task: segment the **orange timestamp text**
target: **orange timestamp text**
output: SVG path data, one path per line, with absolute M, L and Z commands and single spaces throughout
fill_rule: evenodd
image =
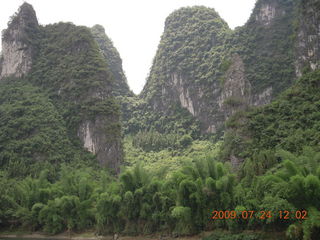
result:
M 284 220 L 288 220 L 293 219 L 302 220 L 307 219 L 308 214 L 307 210 L 301 210 L 293 211 L 281 210 L 276 212 L 261 210 L 263 211 L 254 211 L 250 210 L 238 211 L 233 210 L 231 211 L 226 210 L 224 211 L 220 211 L 214 210 L 213 212 L 212 210 L 212 215 L 211 219 L 215 220 L 230 219 L 249 219 L 253 218 L 260 219 L 262 220 L 276 217 L 277 218 Z

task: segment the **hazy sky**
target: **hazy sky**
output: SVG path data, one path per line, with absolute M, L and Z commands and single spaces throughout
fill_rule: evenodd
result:
M 28 0 L 27 2 L 33 5 L 38 17 L 39 23 L 44 25 L 61 21 L 68 22 L 72 22 L 78 25 L 84 25 L 90 27 L 96 24 L 100 24 L 104 26 L 107 34 L 112 40 L 120 55 L 123 61 L 123 68 L 127 77 L 129 86 L 135 93 L 139 93 L 142 89 L 144 85 L 164 27 L 165 18 L 174 10 L 184 6 L 202 5 L 214 8 L 229 25 L 232 28 L 243 25 L 247 21 L 254 6 L 256 0 L 88 0 Z M 0 10 L 0 30 L 5 29 L 10 16 L 14 14 L 18 8 L 24 1 L 22 0 L 2 0 Z

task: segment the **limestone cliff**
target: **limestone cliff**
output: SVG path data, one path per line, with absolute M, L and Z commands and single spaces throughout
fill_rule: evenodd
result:
M 301 76 L 303 71 L 308 69 L 315 70 L 320 68 L 320 6 L 319 1 L 313 0 L 304 0 L 300 2 L 299 9 L 299 17 L 297 37 L 297 44 L 296 75 Z
M 105 116 L 98 116 L 93 120 L 86 120 L 82 121 L 78 129 L 77 134 L 83 143 L 84 148 L 96 155 L 97 159 L 101 166 L 107 166 L 112 169 L 119 173 L 120 168 L 120 164 L 122 160 L 122 143 L 121 139 L 119 135 L 120 131 L 119 121 L 119 117 L 115 116 L 106 118 Z M 113 134 L 111 133 L 113 130 Z
M 24 3 L 16 16 L 14 16 L 3 34 L 3 48 L 1 64 L 1 75 L 3 79 L 7 77 L 23 78 L 23 80 L 41 89 L 49 98 L 63 119 L 67 132 L 67 136 L 75 147 L 83 148 L 94 154 L 100 165 L 109 167 L 118 173 L 120 164 L 122 160 L 122 145 L 119 107 L 116 103 L 112 93 L 114 85 L 113 72 L 118 72 L 119 68 L 111 70 L 115 66 L 106 62 L 110 56 L 103 55 L 89 28 L 76 26 L 70 23 L 61 23 L 44 26 L 38 26 L 36 15 L 31 5 Z
M 247 40 L 246 49 L 240 53 L 247 63 L 245 67 L 248 78 L 251 83 L 251 92 L 256 92 L 251 99 L 251 105 L 263 105 L 268 103 L 289 86 L 293 84 L 293 87 L 286 91 L 272 103 L 262 108 L 255 109 L 246 113 L 239 112 L 228 121 L 226 130 L 224 148 L 225 157 L 230 160 L 236 169 L 250 151 L 254 152 L 256 149 L 280 147 L 285 148 L 293 152 L 306 143 L 299 142 L 296 146 L 290 149 L 289 145 L 294 146 L 286 137 L 296 139 L 295 131 L 299 131 L 299 128 L 289 121 L 295 122 L 297 117 L 287 117 L 291 114 L 295 115 L 302 108 L 310 103 L 303 96 L 313 99 L 306 92 L 310 90 L 301 84 L 305 81 L 309 83 L 317 78 L 318 73 L 312 74 L 296 82 L 298 77 L 309 71 L 313 71 L 319 68 L 320 20 L 320 8 L 319 1 L 309 0 L 294 1 L 267 0 L 258 1 L 252 15 L 245 27 L 239 29 L 239 37 Z M 257 28 L 263 29 L 264 35 L 257 35 L 263 45 L 256 41 L 251 43 L 247 35 L 242 33 L 247 32 L 251 36 Z M 286 116 L 286 128 L 282 122 L 281 114 Z M 256 50 L 253 56 L 250 48 Z M 266 76 L 260 76 L 261 69 Z M 302 136 L 306 133 L 299 132 L 298 136 Z M 265 61 L 253 61 L 261 58 Z M 311 126 L 309 122 L 304 130 Z M 304 122 L 307 118 L 302 113 Z M 283 128 L 288 132 L 284 134 Z
M 38 23 L 35 12 L 30 4 L 24 3 L 20 8 L 17 14 L 13 16 L 11 20 L 8 24 L 8 28 L 3 31 L 2 38 L 2 50 L 1 71 L 0 78 L 11 76 L 20 77 L 28 73 L 31 68 L 32 64 L 32 58 L 35 52 L 33 40 L 38 31 Z
M 166 19 L 164 32 L 146 84 L 141 95 L 152 107 L 154 111 L 161 111 L 166 115 L 175 114 L 168 110 L 174 105 L 178 104 L 182 107 L 188 110 L 193 117 L 201 121 L 203 131 L 216 132 L 216 127 L 212 122 L 212 114 L 215 114 L 215 122 L 222 124 L 224 117 L 224 112 L 217 112 L 218 105 L 217 100 L 219 95 L 220 81 L 214 81 L 223 75 L 219 68 L 219 64 L 222 60 L 221 52 L 225 39 L 231 31 L 228 26 L 213 9 L 202 7 L 195 7 L 191 8 L 183 8 L 174 12 Z M 214 50 L 217 54 L 211 54 Z
M 164 31 L 148 79 L 141 96 L 154 111 L 169 116 L 173 114 L 170 110 L 172 106 L 177 104 L 186 109 L 196 119 L 200 121 L 202 133 L 217 133 L 224 129 L 224 121 L 237 111 L 246 109 L 250 105 L 258 106 L 266 104 L 291 85 L 296 77 L 295 69 L 296 53 L 296 40 L 295 36 L 298 4 L 294 1 L 284 0 L 258 0 L 251 16 L 246 24 L 232 31 L 213 9 L 202 7 L 192 7 L 180 9 L 174 12 L 166 19 Z

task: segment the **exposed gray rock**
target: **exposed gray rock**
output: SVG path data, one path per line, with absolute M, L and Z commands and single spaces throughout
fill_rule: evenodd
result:
M 196 115 L 194 107 L 193 102 L 190 96 L 189 89 L 184 87 L 184 81 L 180 75 L 176 73 L 175 73 L 171 75 L 173 86 L 173 87 L 176 91 L 178 96 L 179 96 L 179 99 L 181 106 L 185 108 L 194 116 Z M 165 91 L 164 92 L 165 94 Z
M 254 95 L 252 101 L 252 105 L 257 106 L 264 105 L 270 103 L 272 99 L 272 91 L 273 89 L 271 85 L 270 87 L 266 88 L 262 93 Z
M 224 113 L 226 119 L 232 115 L 235 112 L 245 107 L 250 104 L 251 92 L 251 86 L 250 82 L 246 79 L 245 74 L 245 69 L 243 61 L 239 55 L 235 54 L 232 59 L 232 63 L 227 72 L 225 78 L 224 84 L 222 89 L 221 94 L 218 99 L 219 109 L 221 111 Z
M 299 19 L 300 19 L 299 26 L 299 30 L 297 36 L 297 57 L 295 67 L 296 74 L 298 77 L 301 76 L 304 68 L 310 68 L 311 70 L 315 70 L 320 68 L 320 32 L 320 12 L 319 5 L 317 5 L 317 1 L 312 0 L 308 1 L 304 1 L 301 5 L 301 9 Z
M 105 127 L 115 121 L 115 119 L 106 119 L 106 116 L 100 117 L 98 116 L 94 121 L 90 120 L 86 120 L 81 123 L 78 130 L 78 136 L 82 142 L 85 149 L 96 155 L 97 159 L 101 166 L 106 166 L 116 171 L 118 174 L 120 170 L 120 165 L 122 158 L 122 145 L 120 137 L 114 137 L 108 134 Z
M 0 78 L 11 76 L 20 77 L 26 74 L 31 68 L 32 63 L 31 50 L 28 46 L 18 41 L 9 43 L 5 41 L 2 42 L 3 55 L 2 68 Z M 19 32 L 15 31 L 10 32 L 14 35 L 19 34 L 17 33 Z
M 20 77 L 28 73 L 31 68 L 32 64 L 32 57 L 34 52 L 32 40 L 38 29 L 38 23 L 37 18 L 35 12 L 30 4 L 24 3 L 20 8 L 17 15 L 12 18 L 11 22 L 9 22 L 7 29 L 3 31 L 2 40 L 2 52 L 1 71 L 0 78 L 11 76 Z
M 269 25 L 274 17 L 275 17 L 276 11 L 276 9 L 275 4 L 268 4 L 264 3 L 266 4 L 262 4 L 261 8 L 259 10 L 258 14 L 256 16 L 256 20 L 260 22 L 264 25 Z

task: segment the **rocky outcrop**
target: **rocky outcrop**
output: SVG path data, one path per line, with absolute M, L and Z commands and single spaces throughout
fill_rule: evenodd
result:
M 177 104 L 184 108 L 201 123 L 201 132 L 206 133 L 216 133 L 223 128 L 225 120 L 237 111 L 245 109 L 248 105 L 261 105 L 270 102 L 274 95 L 272 83 L 263 82 L 264 74 L 257 75 L 251 67 L 258 62 L 268 73 L 272 63 L 264 56 L 278 51 L 282 46 L 267 46 L 274 35 L 273 30 L 278 24 L 279 19 L 286 13 L 285 8 L 278 8 L 278 0 L 270 1 L 260 0 L 257 4 L 249 23 L 239 31 L 232 32 L 227 25 L 214 10 L 201 7 L 183 8 L 174 12 L 166 19 L 164 32 L 145 87 L 141 95 L 148 103 L 154 111 L 162 112 L 166 115 L 175 114 L 170 112 L 173 105 Z M 280 65 L 288 66 L 287 62 L 280 60 Z M 271 34 L 264 33 L 260 25 L 267 30 Z M 247 41 L 248 36 L 253 40 Z M 287 87 L 285 83 L 281 88 Z M 287 55 L 283 53 L 280 57 Z
M 11 76 L 18 77 L 25 75 L 30 71 L 32 64 L 33 57 L 35 49 L 34 50 L 32 41 L 38 31 L 38 23 L 37 18 L 35 12 L 30 4 L 24 3 L 20 8 L 16 16 L 13 16 L 11 22 L 9 22 L 8 27 L 3 33 L 2 38 L 2 62 L 0 78 Z
M 224 39 L 230 30 L 228 26 L 213 9 L 202 7 L 196 7 L 192 8 L 183 8 L 172 13 L 165 21 L 165 28 L 149 77 L 140 97 L 146 100 L 153 110 L 159 112 L 163 112 L 163 115 L 175 115 L 171 110 L 177 104 L 188 111 L 193 118 L 200 119 L 202 132 L 216 132 L 217 125 L 221 125 L 223 120 L 223 114 L 219 113 L 212 116 L 212 112 L 218 111 L 217 98 L 220 93 L 219 83 L 216 81 L 208 82 L 204 76 L 210 72 L 211 65 L 217 64 L 222 59 L 218 54 L 216 59 L 208 59 L 210 50 L 218 49 L 222 47 Z M 211 76 L 212 79 L 216 76 Z
M 105 116 L 97 117 L 94 121 L 90 120 L 86 120 L 81 123 L 78 130 L 78 136 L 81 140 L 85 149 L 96 155 L 97 159 L 101 166 L 106 166 L 113 170 L 117 173 L 119 173 L 120 169 L 119 163 L 121 163 L 123 155 L 122 152 L 122 144 L 120 136 L 109 134 L 107 133 L 106 128 L 111 121 L 116 122 L 120 119 L 110 119 L 107 122 Z
M 259 12 L 256 16 L 256 20 L 260 22 L 264 25 L 269 25 L 274 17 L 275 17 L 276 9 L 276 7 L 274 5 L 270 4 L 263 4 L 259 10 Z
M 3 61 L 2 52 L 0 52 L 0 79 L 1 79 L 2 65 Z
M 255 106 L 258 106 L 267 104 L 271 102 L 272 98 L 272 86 L 270 86 L 260 93 L 253 96 L 252 101 L 251 99 L 251 104 Z
M 94 38 L 98 44 L 102 54 L 106 60 L 113 75 L 114 79 L 112 92 L 114 96 L 133 96 L 133 94 L 130 90 L 128 85 L 127 80 L 122 67 L 122 61 L 119 53 L 108 36 L 106 35 L 105 30 L 102 25 L 96 25 L 90 28 Z
M 297 56 L 295 67 L 296 65 L 296 72 L 297 76 L 301 76 L 303 71 L 308 69 L 315 70 L 320 68 L 320 6 L 318 1 L 314 0 L 304 0 L 300 2 L 299 21 L 299 26 L 297 36 Z
M 250 82 L 246 78 L 245 73 L 245 69 L 243 61 L 239 55 L 235 54 L 232 58 L 232 62 L 231 65 L 227 71 L 222 89 L 221 88 L 221 93 L 218 99 L 219 110 L 224 114 L 226 119 L 230 116 L 237 111 L 246 107 L 250 104 L 251 96 L 251 86 Z
M 275 18 L 286 14 L 286 13 L 279 5 L 279 0 L 267 0 L 261 1 L 261 0 L 256 3 L 256 4 L 252 18 L 254 16 L 256 22 L 262 25 L 267 26 L 271 24 Z
M 178 96 L 178 100 L 183 108 L 186 108 L 193 116 L 197 116 L 199 114 L 195 112 L 194 104 L 195 104 L 192 99 L 189 92 L 189 89 L 184 86 L 184 84 L 186 81 L 182 76 L 176 73 L 172 73 L 174 74 L 171 74 L 171 81 L 172 87 L 171 91 L 175 91 L 171 94 Z M 166 88 L 163 88 L 162 94 L 166 94 Z

